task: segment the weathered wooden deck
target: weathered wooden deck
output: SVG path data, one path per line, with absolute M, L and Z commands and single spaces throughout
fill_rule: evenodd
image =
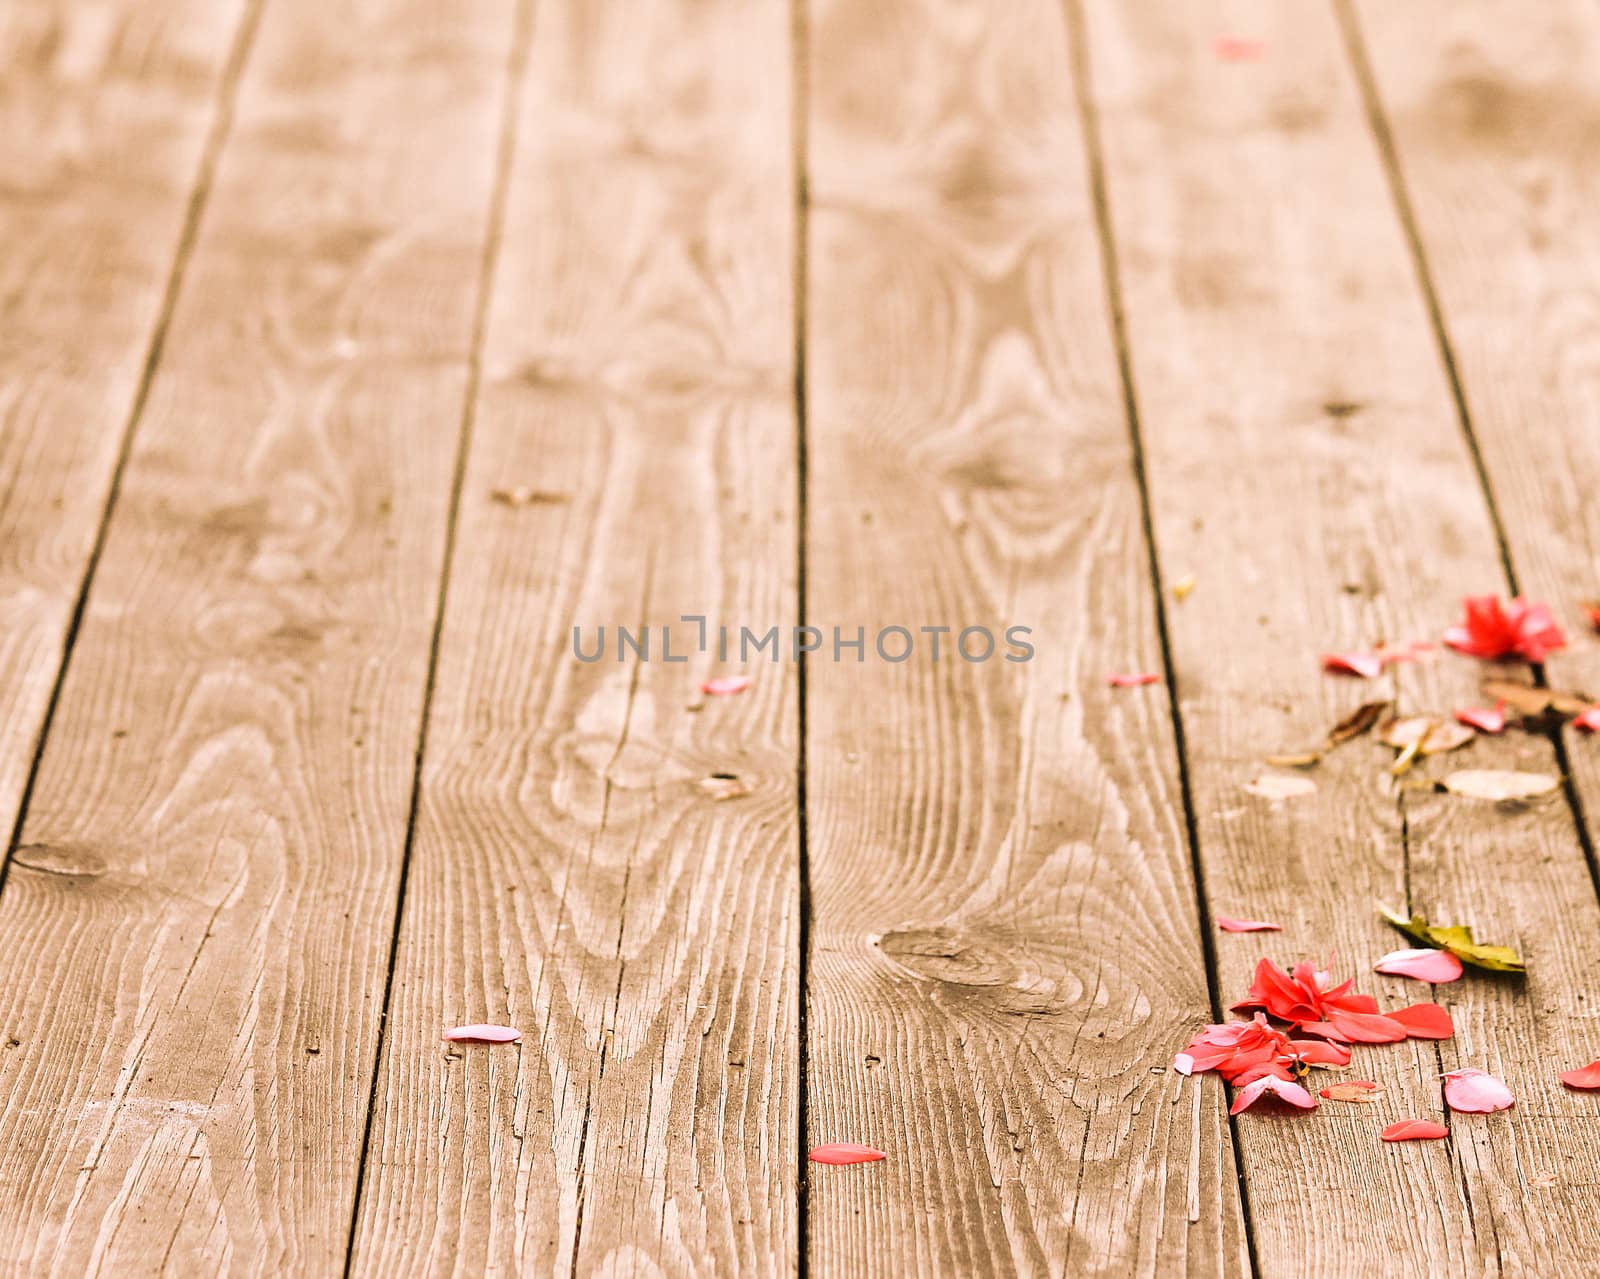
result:
M 1449 655 L 1363 683 L 1322 673 L 1319 653 L 1439 634 L 1469 592 L 1548 599 L 1575 636 L 1543 674 L 1600 692 L 1600 647 L 1577 607 L 1600 581 L 1600 3 L 1571 0 L 13 0 L 0 7 L 0 724 L 0 1273 L 22 1275 L 1451 1275 L 1600 1274 L 1600 1101 L 1554 1078 L 1600 1055 L 1600 740 L 1515 732 L 1471 744 L 1471 763 L 1567 775 L 1566 794 L 1514 813 L 1393 782 L 1380 747 L 1356 742 L 1317 768 L 1315 795 L 1271 805 L 1242 791 L 1268 753 L 1305 744 L 1367 696 L 1428 712 L 1478 703 L 1479 663 Z M 1191 1031 L 1244 991 L 1257 958 L 1327 957 L 1389 1003 L 1409 993 L 1369 964 L 1403 942 L 1373 911 L 1400 901 L 1522 948 L 1529 977 L 1442 986 L 1456 1038 L 1363 1051 L 1384 1103 L 1228 1118 L 1222 1085 L 1167 1069 Z M 817 626 L 825 647 L 803 660 L 576 660 L 573 627 L 696 629 Z M 1459 1064 L 1496 1070 L 1519 1096 L 1512 1111 L 1454 1119 L 1449 1141 L 1382 1145 L 1382 1122 L 1440 1113 L 1438 1074 Z M 1031 626 L 1033 661 L 955 659 L 956 631 Z M 878 631 L 948 625 L 944 654 L 890 663 L 872 650 Z M 519 1046 L 444 1046 L 442 1028 L 485 1020 L 521 1028 Z M 866 1141 L 889 1157 L 865 1168 L 807 1167 L 809 1146 Z M 1214 913 L 1280 920 L 1281 935 L 1218 936 Z M 756 679 L 737 697 L 701 696 L 704 678 L 743 669 Z M 1108 688 L 1115 670 L 1161 672 L 1152 687 Z M 733 774 L 749 795 L 714 799 L 710 775 Z

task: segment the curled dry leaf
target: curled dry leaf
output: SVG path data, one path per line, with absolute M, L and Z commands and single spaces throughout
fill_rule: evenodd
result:
M 1518 973 L 1526 971 L 1523 962 L 1513 948 L 1475 942 L 1471 927 L 1463 925 L 1431 925 L 1424 916 L 1415 913 L 1409 917 L 1380 904 L 1380 913 L 1387 922 L 1408 935 L 1431 946 L 1447 951 L 1467 964 L 1491 971 Z
M 1129 673 L 1114 673 L 1108 676 L 1108 682 L 1112 687 L 1125 688 L 1144 686 L 1158 683 L 1160 678 L 1158 674 L 1151 672 L 1131 672 Z
M 1232 933 L 1244 933 L 1274 931 L 1281 931 L 1281 925 L 1265 921 L 1257 920 L 1238 919 L 1229 917 L 1217 916 L 1215 922 L 1221 931 Z
M 1374 966 L 1374 970 L 1380 973 L 1403 976 L 1434 984 L 1445 984 L 1459 979 L 1464 973 L 1462 961 L 1455 955 L 1443 949 L 1422 948 L 1395 951 L 1385 955 Z
M 1385 1095 L 1382 1087 L 1374 1081 L 1359 1080 L 1341 1081 L 1341 1082 L 1320 1090 L 1319 1094 L 1323 1099 L 1357 1103 L 1373 1103 L 1379 1100 Z
M 1445 790 L 1455 794 L 1498 802 L 1528 800 L 1550 794 L 1560 786 L 1559 779 L 1553 776 L 1508 770 L 1459 770 L 1446 776 L 1439 784 Z
M 515 508 L 538 504 L 555 504 L 567 502 L 571 499 L 565 494 L 537 490 L 527 486 L 498 487 L 491 490 L 490 495 L 494 501 Z
M 1309 751 L 1297 753 L 1270 755 L 1265 758 L 1266 763 L 1275 767 L 1298 768 L 1302 769 L 1314 767 L 1320 763 L 1323 757 L 1322 753 L 1317 751 Z
M 1486 734 L 1499 734 L 1504 730 L 1506 722 L 1504 703 L 1499 703 L 1494 709 L 1474 708 L 1457 709 L 1454 714 L 1457 721 Z
M 1482 681 L 1480 688 L 1485 696 L 1497 702 L 1506 704 L 1523 716 L 1534 717 L 1549 715 L 1568 717 L 1579 714 L 1593 705 L 1594 700 L 1579 692 L 1539 688 L 1513 680 L 1494 678 Z
M 1467 1113 L 1491 1113 L 1510 1108 L 1515 1102 L 1514 1096 L 1502 1081 L 1487 1072 L 1473 1068 L 1464 1068 L 1448 1072 L 1443 1076 L 1445 1101 L 1453 1111 Z
M 1316 783 L 1308 778 L 1275 774 L 1261 774 L 1243 787 L 1247 792 L 1274 802 L 1305 796 L 1316 791 Z
M 698 787 L 713 800 L 724 801 L 738 798 L 751 794 L 751 787 L 738 776 L 730 774 L 714 774 L 699 780 Z
M 703 693 L 710 695 L 732 695 L 743 691 L 751 685 L 753 678 L 747 675 L 715 677 L 706 681 L 700 686 Z
M 1581 1090 L 1600 1090 L 1600 1058 L 1585 1067 L 1560 1073 L 1558 1077 L 1568 1087 Z
M 442 1040 L 452 1042 L 508 1043 L 521 1039 L 521 1032 L 509 1026 L 490 1024 L 470 1024 L 447 1029 L 442 1035 Z
M 1475 735 L 1473 729 L 1465 725 L 1427 716 L 1388 719 L 1378 727 L 1378 738 L 1385 744 L 1402 750 L 1412 748 L 1420 755 L 1433 755 L 1457 749 L 1471 741 Z
M 855 1143 L 827 1143 L 813 1148 L 809 1153 L 809 1157 L 812 1162 L 831 1165 L 847 1165 L 880 1161 L 886 1158 L 885 1152 L 869 1146 Z
M 1448 1138 L 1449 1134 L 1448 1128 L 1436 1122 L 1417 1119 L 1405 1119 L 1390 1125 L 1381 1132 L 1381 1140 L 1389 1142 Z
M 1330 745 L 1337 745 L 1366 733 L 1372 729 L 1391 704 L 1386 698 L 1363 703 L 1333 726 L 1327 735 Z

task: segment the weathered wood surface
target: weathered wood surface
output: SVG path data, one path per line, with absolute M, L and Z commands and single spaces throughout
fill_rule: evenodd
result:
M 807 613 L 813 625 L 867 628 L 867 661 L 813 659 L 808 676 L 808 798 L 814 941 L 809 983 L 809 1141 L 865 1140 L 890 1153 L 882 1165 L 809 1171 L 809 1254 L 812 1274 L 1240 1273 L 1246 1265 L 1234 1162 L 1222 1107 L 1166 1069 L 1183 1028 L 1210 1019 L 1171 727 L 1164 689 L 1111 690 L 1107 673 L 1162 664 L 1062 7 L 1032 0 L 996 7 L 914 0 L 867 5 L 834 0 L 811 6 Z M 961 627 L 1031 625 L 1038 655 L 1028 663 L 961 661 L 954 649 Z M 896 665 L 870 651 L 879 627 L 909 627 L 921 651 Z M 951 626 L 936 664 L 918 627 Z
M 1381 748 L 1365 740 L 1345 747 L 1315 771 L 1316 795 L 1273 806 L 1242 791 L 1266 754 L 1315 742 L 1356 701 L 1385 692 L 1419 713 L 1476 704 L 1477 664 L 1454 656 L 1395 670 L 1377 686 L 1321 674 L 1316 654 L 1439 635 L 1467 593 L 1505 590 L 1494 530 L 1454 409 L 1415 273 L 1334 14 L 1321 4 L 1129 7 L 1107 0 L 1086 5 L 1122 286 L 1161 561 L 1168 575 L 1194 570 L 1200 586 L 1169 618 L 1206 880 L 1217 912 L 1280 919 L 1283 935 L 1220 940 L 1222 991 L 1236 999 L 1258 955 L 1327 958 L 1390 1005 L 1425 997 L 1426 988 L 1368 972 L 1376 956 L 1405 943 L 1371 915 L 1375 900 L 1400 901 L 1522 947 L 1534 971 L 1526 986 L 1474 976 L 1437 992 L 1459 1027 L 1453 1042 L 1360 1050 L 1359 1071 L 1390 1090 L 1381 1108 L 1325 1106 L 1309 1119 L 1241 1118 L 1255 1246 L 1263 1273 L 1492 1273 L 1575 1273 L 1595 1235 L 1587 1189 L 1540 1190 L 1541 1173 L 1585 1181 L 1600 1152 L 1574 1098 L 1558 1099 L 1547 1045 L 1573 1042 L 1593 991 L 1590 950 L 1600 917 L 1570 812 L 1559 799 L 1518 814 L 1390 785 Z M 1382 1147 L 1376 1133 L 1394 1117 L 1440 1115 L 1438 1072 L 1464 1064 L 1500 1072 L 1527 1099 L 1506 1116 L 1454 1116 L 1450 1145 Z M 1428 776 L 1465 763 L 1555 771 L 1554 753 L 1543 739 L 1511 736 L 1426 765 Z M 1218 34 L 1265 40 L 1260 59 L 1230 62 L 1213 51 Z
M 236 115 L 135 442 L 0 908 L 0 1151 L 0 1258 L 18 1273 L 332 1274 L 344 1263 L 388 955 L 490 194 L 510 12 L 493 0 L 450 5 L 277 0 L 267 8 L 240 83 Z M 204 56 L 160 55 L 203 80 Z
M 794 662 L 750 661 L 754 684 L 736 697 L 702 696 L 700 682 L 740 663 L 693 653 L 699 629 L 680 615 L 753 629 L 792 624 L 797 582 L 789 19 L 783 6 L 732 0 L 567 0 L 540 4 L 512 174 L 423 770 L 420 811 L 354 1259 L 357 1274 L 780 1274 L 797 1269 L 798 687 Z M 441 1027 L 486 1019 L 522 1029 L 520 1046 L 440 1048 Z M 651 628 L 650 660 L 618 660 L 617 626 Z M 752 793 L 719 802 L 700 783 L 734 773 Z M 604 625 L 605 656 L 589 665 L 573 657 L 573 627 L 590 653 Z M 666 660 L 659 629 L 670 624 L 678 658 Z M 531 489 L 520 507 L 493 494 Z
M 1593 497 L 1600 488 L 1599 380 L 1595 323 L 1600 317 L 1600 139 L 1595 130 L 1600 114 L 1600 8 L 1580 3 L 1544 5 L 1518 14 L 1501 2 L 1464 7 L 1423 3 L 1392 7 L 1363 4 L 1350 11 L 1350 30 L 1368 66 L 1382 124 L 1392 136 L 1397 170 L 1439 306 L 1467 417 L 1485 465 L 1519 588 L 1555 606 L 1574 643 L 1547 663 L 1552 684 L 1600 691 L 1600 651 L 1580 603 L 1600 595 L 1600 514 Z M 1593 942 L 1600 924 L 1583 874 L 1562 860 L 1560 876 L 1502 844 L 1490 855 L 1510 919 L 1535 955 L 1523 1000 L 1541 1013 L 1537 1039 L 1503 1037 L 1494 1026 L 1479 1051 L 1498 1055 L 1519 1089 L 1515 1123 L 1486 1127 L 1465 1150 L 1492 1191 L 1491 1211 L 1516 1220 L 1531 1240 L 1511 1264 L 1551 1275 L 1593 1273 L 1600 1265 L 1600 1143 L 1593 1099 L 1564 1090 L 1554 1075 L 1600 1057 L 1600 955 Z M 1569 728 L 1563 748 L 1593 845 L 1600 811 L 1600 753 L 1592 736 Z M 1557 1184 L 1529 1195 L 1528 1170 L 1553 1173 Z M 1473 909 L 1458 893 L 1454 909 Z
M 19 0 L 0 8 L 0 393 L 0 726 L 0 833 L 10 839 L 61 664 L 79 594 L 94 549 L 130 415 L 140 394 L 148 354 L 160 331 L 170 284 L 177 274 L 188 216 L 230 94 L 229 54 L 246 8 L 239 0 L 128 0 L 89 7 L 64 0 Z

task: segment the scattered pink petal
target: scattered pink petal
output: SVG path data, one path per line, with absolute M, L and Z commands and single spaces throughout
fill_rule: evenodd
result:
M 1491 1113 L 1511 1107 L 1515 1099 L 1504 1083 L 1489 1073 L 1472 1068 L 1463 1068 L 1444 1074 L 1444 1097 L 1451 1110 L 1468 1113 Z
M 1377 653 L 1347 653 L 1343 654 L 1324 654 L 1321 658 L 1322 665 L 1325 670 L 1344 672 L 1368 679 L 1375 678 L 1381 674 L 1383 667 L 1383 659 Z
M 1410 1038 L 1439 1039 L 1451 1038 L 1454 1033 L 1453 1022 L 1448 1012 L 1438 1004 L 1424 1002 L 1385 1014 L 1386 1018 L 1402 1026 Z
M 1600 731 L 1600 706 L 1595 706 L 1576 716 L 1573 721 L 1576 726 L 1586 732 L 1593 732 Z
M 1443 638 L 1445 643 L 1463 653 L 1487 659 L 1518 657 L 1531 662 L 1542 662 L 1549 653 L 1566 646 L 1567 640 L 1548 605 L 1530 602 L 1521 596 L 1505 601 L 1494 595 L 1467 597 L 1463 602 L 1464 616 L 1462 622 L 1446 631 Z
M 1230 62 L 1259 60 L 1265 55 L 1266 43 L 1262 39 L 1233 35 L 1221 35 L 1214 40 L 1214 51 L 1219 59 Z
M 1108 682 L 1112 687 L 1125 688 L 1143 686 L 1158 683 L 1160 679 L 1159 674 L 1148 672 L 1138 673 L 1113 673 L 1108 678 Z
M 1571 1088 L 1585 1090 L 1600 1090 L 1600 1059 L 1585 1067 L 1561 1073 L 1559 1077 L 1564 1084 Z
M 1272 922 L 1216 916 L 1215 921 L 1220 930 L 1229 933 L 1245 933 L 1275 931 L 1282 931 L 1282 926 Z
M 1498 703 L 1494 709 L 1472 708 L 1465 708 L 1455 711 L 1455 718 L 1461 723 L 1467 725 L 1487 734 L 1498 734 L 1504 730 L 1506 722 L 1504 703 Z
M 1404 643 L 1381 646 L 1375 654 L 1384 665 L 1400 662 L 1417 662 L 1433 652 L 1435 646 L 1427 641 L 1415 640 Z
M 1381 1132 L 1381 1141 L 1394 1142 L 1445 1138 L 1449 1136 L 1449 1129 L 1436 1122 L 1414 1119 L 1404 1119 L 1388 1126 Z
M 1177 1054 L 1174 1059 L 1173 1068 L 1175 1072 L 1185 1076 L 1191 1076 L 1195 1065 L 1193 1056 L 1187 1052 Z
M 1463 974 L 1463 964 L 1459 958 L 1447 951 L 1429 948 L 1419 948 L 1394 951 L 1382 957 L 1373 967 L 1379 973 L 1409 977 L 1432 984 L 1443 984 L 1458 980 Z
M 847 1165 L 879 1161 L 886 1158 L 885 1152 L 869 1146 L 853 1143 L 830 1143 L 817 1146 L 809 1152 L 810 1161 L 832 1165 Z
M 1300 1085 L 1271 1074 L 1261 1076 L 1246 1084 L 1239 1091 L 1229 1113 L 1235 1116 L 1250 1107 L 1263 1096 L 1270 1093 L 1290 1105 L 1303 1109 L 1314 1109 L 1318 1102 Z
M 710 695 L 729 695 L 738 693 L 750 686 L 753 681 L 752 677 L 745 675 L 715 677 L 702 683 L 701 692 Z
M 1344 1042 L 1363 1043 L 1389 1043 L 1401 1041 L 1409 1037 L 1409 1029 L 1392 1017 L 1374 1013 L 1343 1011 L 1329 1012 L 1324 1023 L 1304 1026 L 1305 1030 Z
M 490 1024 L 470 1024 L 447 1029 L 442 1036 L 443 1041 L 498 1043 L 512 1042 L 521 1039 L 521 1032 L 509 1026 Z

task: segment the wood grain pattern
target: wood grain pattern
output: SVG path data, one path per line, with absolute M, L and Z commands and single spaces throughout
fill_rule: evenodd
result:
M 268 8 L 241 85 L 236 120 L 136 441 L 0 910 L 0 1024 L 9 1045 L 0 1054 L 0 1258 L 29 1274 L 332 1274 L 343 1264 L 377 1032 L 476 299 L 510 16 L 504 4 L 280 0 Z
M 1579 602 L 1600 595 L 1600 516 L 1592 499 L 1600 484 L 1600 437 L 1594 426 L 1600 383 L 1595 326 L 1600 317 L 1600 180 L 1597 176 L 1600 66 L 1600 9 L 1586 3 L 1553 3 L 1519 15 L 1500 2 L 1463 7 L 1423 3 L 1392 8 L 1364 5 L 1352 9 L 1351 31 L 1368 58 L 1440 307 L 1472 427 L 1488 472 L 1520 588 L 1556 607 L 1574 643 L 1546 665 L 1552 684 L 1600 690 L 1600 651 Z M 1535 912 L 1521 905 L 1519 922 L 1544 958 L 1532 972 L 1526 998 L 1548 1011 L 1536 1045 L 1523 1040 L 1485 1044 L 1519 1080 L 1519 1124 L 1489 1130 L 1469 1151 L 1493 1191 L 1493 1210 L 1520 1222 L 1538 1244 L 1519 1259 L 1544 1273 L 1588 1273 L 1600 1266 L 1600 1187 L 1594 1183 L 1593 1102 L 1562 1089 L 1555 1074 L 1600 1056 L 1600 956 L 1594 951 L 1595 911 L 1554 912 L 1566 896 Z M 1568 729 L 1565 750 L 1593 846 L 1600 814 L 1600 757 L 1590 736 Z M 1535 868 L 1508 860 L 1503 872 L 1516 901 L 1537 900 L 1547 887 Z M 1521 1168 L 1553 1173 L 1558 1185 L 1529 1197 Z
M 1367 740 L 1345 747 L 1314 773 L 1316 795 L 1274 806 L 1241 791 L 1265 754 L 1314 742 L 1343 711 L 1378 692 L 1419 713 L 1476 704 L 1477 665 L 1456 657 L 1396 669 L 1378 686 L 1321 674 L 1317 654 L 1440 634 L 1467 592 L 1504 590 L 1493 526 L 1456 418 L 1408 251 L 1332 11 L 1318 2 L 1131 7 L 1100 0 L 1085 5 L 1160 557 L 1168 574 L 1193 569 L 1201 584 L 1170 620 L 1205 872 L 1215 910 L 1281 920 L 1283 936 L 1219 942 L 1225 995 L 1242 994 L 1257 956 L 1327 958 L 1390 1006 L 1424 997 L 1419 986 L 1365 971 L 1376 956 L 1403 943 L 1371 914 L 1375 900 L 1399 900 L 1523 948 L 1533 973 L 1526 986 L 1475 976 L 1438 991 L 1459 1028 L 1452 1042 L 1362 1050 L 1359 1073 L 1387 1085 L 1383 1108 L 1325 1107 L 1306 1119 L 1241 1118 L 1257 1254 L 1264 1273 L 1574 1273 L 1570 1241 L 1593 1231 L 1575 1220 L 1587 1189 L 1539 1190 L 1540 1174 L 1594 1166 L 1596 1132 L 1545 1083 L 1547 1045 L 1572 1043 L 1592 984 L 1596 905 L 1570 814 L 1559 800 L 1515 814 L 1391 784 L 1388 752 Z M 1501 1072 L 1525 1100 L 1506 1116 L 1454 1116 L 1450 1144 L 1384 1148 L 1376 1134 L 1391 1118 L 1439 1115 L 1438 1071 L 1464 1064 Z M 1462 765 L 1556 771 L 1549 743 L 1520 735 L 1475 742 L 1466 754 L 1429 763 L 1428 776 Z M 1240 34 L 1266 41 L 1255 62 L 1219 59 L 1214 38 Z
M 72 617 L 179 248 L 186 212 L 224 85 L 224 67 L 245 6 L 231 0 L 125 1 L 90 7 L 61 0 L 18 0 L 0 11 L 0 246 L 0 668 L 0 831 L 11 834 L 58 673 Z
M 798 925 L 797 682 L 793 662 L 750 661 L 755 684 L 735 697 L 702 697 L 700 681 L 740 664 L 694 653 L 699 613 L 710 627 L 791 625 L 797 596 L 788 17 L 783 6 L 731 0 L 565 0 L 540 5 L 519 133 L 423 772 L 421 806 L 354 1261 L 357 1274 L 775 1275 L 796 1270 Z M 486 1019 L 520 1027 L 520 1046 L 440 1048 L 442 1026 Z M 616 627 L 651 628 L 651 658 L 619 660 Z M 723 772 L 751 786 L 748 797 L 718 802 L 699 783 Z M 604 659 L 582 664 L 572 654 L 574 626 L 590 652 L 603 625 Z M 492 496 L 521 487 L 540 495 L 517 507 Z M 669 625 L 675 661 L 659 647 Z
M 1209 1019 L 1170 720 L 1163 689 L 1111 690 L 1110 671 L 1160 668 L 1161 658 L 1062 11 L 1054 2 L 984 6 L 929 0 L 863 5 L 837 0 L 812 5 L 810 173 L 808 615 L 815 626 L 867 629 L 867 660 L 814 660 L 808 679 L 808 799 L 815 930 L 809 997 L 810 1142 L 863 1140 L 889 1152 L 880 1165 L 809 1171 L 812 1274 L 1239 1273 L 1247 1267 L 1232 1155 L 1222 1110 L 1167 1068 L 1186 1028 Z M 1031 625 L 1038 654 L 1028 663 L 961 661 L 954 649 L 961 627 Z M 878 658 L 871 637 L 888 625 L 910 628 L 919 650 L 899 665 Z M 937 664 L 920 626 L 952 626 Z

